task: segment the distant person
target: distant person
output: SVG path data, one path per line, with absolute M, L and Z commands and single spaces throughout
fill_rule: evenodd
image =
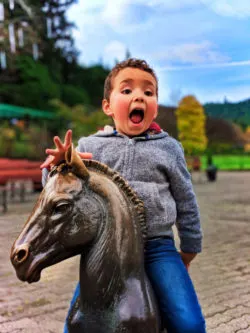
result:
M 83 158 L 91 158 L 92 154 L 94 159 L 106 164 L 113 169 L 117 171 L 125 178 L 138 194 L 145 204 L 148 229 L 148 239 L 145 245 L 145 268 L 157 298 L 163 323 L 169 333 L 202 333 L 206 332 L 204 319 L 201 310 L 188 270 L 190 263 L 201 250 L 202 236 L 199 212 L 189 172 L 188 172 L 181 144 L 162 130 L 154 121 L 158 112 L 158 81 L 155 73 L 144 60 L 134 59 L 129 59 L 116 65 L 106 79 L 104 87 L 104 98 L 102 104 L 103 112 L 113 119 L 115 127 L 106 126 L 95 134 L 80 139 L 78 146 L 79 155 Z M 72 132 L 68 131 L 63 142 L 57 137 L 53 138 L 57 149 L 47 149 L 46 153 L 51 154 L 41 167 L 45 168 L 57 164 L 64 159 L 65 152 L 71 143 Z M 180 253 L 176 250 L 172 228 L 176 224 L 180 239 Z M 80 291 L 78 283 L 71 305 L 75 302 Z M 47 172 L 43 171 L 45 177 Z
M 207 159 L 207 167 L 206 172 L 208 181 L 210 181 L 211 182 L 216 181 L 217 177 L 217 168 L 213 163 L 212 157 L 210 154 Z

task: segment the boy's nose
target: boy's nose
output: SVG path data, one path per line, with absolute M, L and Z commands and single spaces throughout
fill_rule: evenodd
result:
M 134 97 L 134 101 L 137 102 L 143 102 L 144 100 L 143 96 L 141 95 L 137 95 Z

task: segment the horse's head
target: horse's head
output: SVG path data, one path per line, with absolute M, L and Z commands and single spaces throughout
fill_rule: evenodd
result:
M 34 282 L 39 281 L 41 270 L 46 267 L 54 264 L 79 253 L 83 251 L 83 244 L 89 244 L 96 236 L 98 229 L 97 224 L 102 218 L 102 211 L 99 206 L 100 204 L 91 191 L 88 186 L 89 180 L 89 171 L 75 151 L 70 148 L 65 155 L 66 161 L 53 169 L 50 173 L 46 184 L 35 206 L 22 231 L 11 248 L 11 260 L 16 270 L 17 275 L 22 281 Z

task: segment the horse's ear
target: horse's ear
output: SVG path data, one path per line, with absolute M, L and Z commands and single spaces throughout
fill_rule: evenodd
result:
M 74 173 L 78 176 L 82 178 L 87 178 L 89 177 L 89 173 L 88 170 L 78 154 L 74 148 L 72 144 L 68 149 L 65 154 L 65 159 L 67 164 L 72 167 Z

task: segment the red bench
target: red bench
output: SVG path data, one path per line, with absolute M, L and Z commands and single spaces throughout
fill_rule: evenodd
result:
M 0 170 L 0 185 L 5 185 L 8 181 L 17 180 L 30 180 L 34 183 L 33 184 L 39 185 L 39 183 L 41 188 L 41 170 L 39 169 L 19 169 L 21 168 L 18 169 Z
M 0 170 L 11 170 L 23 168 L 24 169 L 39 169 L 40 166 L 42 162 L 36 161 L 31 161 L 24 159 L 14 159 L 0 158 Z
M 34 190 L 42 190 L 41 177 L 41 171 L 39 167 L 42 162 L 35 161 L 31 161 L 24 159 L 15 159 L 0 158 L 0 192 L 2 197 L 2 201 L 3 211 L 7 211 L 7 183 L 15 184 L 17 181 L 21 183 L 20 198 L 24 201 L 24 191 L 25 193 L 24 185 L 25 181 L 31 181 L 33 185 Z M 15 187 L 16 186 L 11 186 L 13 192 Z

